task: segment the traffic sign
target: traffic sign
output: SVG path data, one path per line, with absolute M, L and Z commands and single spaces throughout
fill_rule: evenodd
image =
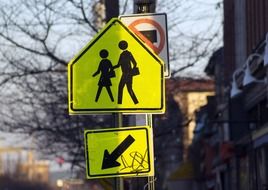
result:
M 122 15 L 119 17 L 122 22 L 126 25 L 146 43 L 164 62 L 165 63 L 164 67 L 164 73 L 165 77 L 170 77 L 169 56 L 168 44 L 167 23 L 167 15 L 164 13 L 147 13 L 145 14 L 138 14 L 126 15 Z
M 69 113 L 74 114 L 82 114 L 102 112 L 149 113 L 163 113 L 165 109 L 164 78 L 163 62 L 155 53 L 118 19 L 112 19 L 78 55 L 69 62 L 68 67 L 68 84 L 69 106 Z
M 128 127 L 108 129 L 94 130 L 86 130 L 85 133 L 86 164 L 87 172 L 87 178 L 102 178 L 106 177 L 135 176 L 154 176 L 153 148 L 153 144 L 152 127 L 146 126 L 142 126 L 140 127 Z

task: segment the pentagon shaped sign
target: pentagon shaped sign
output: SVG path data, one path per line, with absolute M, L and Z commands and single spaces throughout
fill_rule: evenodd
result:
M 152 50 L 133 33 L 118 19 L 112 19 L 80 53 L 69 62 L 68 67 L 68 78 L 69 114 L 86 114 L 103 112 L 148 113 L 163 113 L 165 109 L 164 80 L 163 62 Z

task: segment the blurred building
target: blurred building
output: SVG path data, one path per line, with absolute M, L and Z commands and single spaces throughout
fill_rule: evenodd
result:
M 194 134 L 194 130 L 196 125 L 195 120 L 195 113 L 199 108 L 207 103 L 207 96 L 215 95 L 214 94 L 214 81 L 209 79 L 183 79 L 175 83 L 174 89 L 177 89 L 173 92 L 175 101 L 177 102 L 182 111 L 183 119 L 183 140 L 182 138 L 183 146 L 183 152 L 184 160 L 188 159 L 187 158 L 188 152 L 188 148 L 192 141 Z
M 185 154 L 188 150 L 189 143 L 191 140 L 195 122 L 194 117 L 195 117 L 194 110 L 198 108 L 202 105 L 206 104 L 206 96 L 213 94 L 214 84 L 212 80 L 184 78 L 177 78 L 175 79 L 170 79 L 166 81 L 166 111 L 164 115 L 154 116 L 154 137 L 155 155 L 156 159 L 155 164 L 156 176 L 157 180 L 156 183 L 159 188 L 163 189 L 167 188 L 170 182 L 169 181 L 170 176 L 174 177 L 174 173 L 177 173 L 180 169 L 184 160 L 187 160 Z M 176 176 L 173 180 L 177 180 Z
M 8 189 L 12 190 L 19 189 L 30 189 L 28 190 L 34 189 L 47 190 L 51 189 L 50 186 L 50 182 L 49 178 L 50 170 L 49 172 L 50 166 L 48 160 L 39 160 L 34 157 L 34 152 L 25 148 L 17 147 L 6 146 L 0 148 L 0 189 Z
M 24 180 L 39 182 L 44 183 L 49 183 L 49 162 L 44 160 L 36 160 L 34 157 L 34 153 L 31 151 L 29 151 L 27 157 L 27 161 L 25 162 L 20 162 L 17 167 L 17 175 L 19 179 Z
M 0 148 L 0 174 L 1 176 L 5 176 L 16 177 L 16 179 L 26 181 L 32 181 L 44 183 L 49 183 L 49 162 L 44 160 L 38 160 L 34 158 L 34 152 L 30 150 L 24 150 L 23 148 L 17 147 L 4 147 Z
M 20 163 L 21 158 L 23 149 L 22 148 L 14 147 L 1 147 L 0 150 L 0 174 L 1 176 L 6 175 L 13 175 L 15 172 L 17 168 L 18 163 Z
M 266 12 L 268 5 L 268 1 L 264 0 L 252 1 L 254 0 L 224 0 L 224 47 L 215 52 L 212 56 L 207 66 L 206 71 L 216 82 L 216 93 L 201 110 L 197 114 L 197 123 L 196 132 L 191 149 L 192 157 L 196 164 L 195 171 L 196 180 L 201 181 L 200 190 L 264 190 L 268 189 L 268 94 L 268 71 L 267 67 L 268 63 L 268 18 Z M 199 157 L 199 161 L 195 159 Z

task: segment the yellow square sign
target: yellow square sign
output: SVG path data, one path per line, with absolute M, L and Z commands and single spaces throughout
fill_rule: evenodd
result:
M 110 129 L 94 130 L 86 130 L 85 133 L 86 164 L 87 172 L 87 178 L 91 179 L 92 178 L 117 177 L 122 176 L 129 176 L 133 177 L 138 176 L 154 176 L 153 147 L 153 143 L 152 128 L 148 126 L 143 126 L 141 127 L 127 127 Z
M 162 60 L 142 41 L 123 24 L 117 19 L 112 19 L 97 35 L 68 65 L 68 80 L 69 114 L 82 114 L 104 112 L 162 113 L 165 111 L 164 77 L 163 64 Z

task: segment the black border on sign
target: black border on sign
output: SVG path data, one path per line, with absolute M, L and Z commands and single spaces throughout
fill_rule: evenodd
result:
M 110 112 L 125 112 L 130 111 L 134 113 L 148 113 L 145 111 L 150 111 L 155 112 L 159 111 L 160 112 L 164 107 L 164 78 L 163 69 L 164 65 L 161 64 L 161 60 L 150 51 L 142 41 L 125 26 L 122 22 L 117 19 L 114 19 L 85 49 L 70 63 L 70 108 L 74 113 L 75 114 L 83 114 L 101 112 L 101 113 Z M 87 108 L 83 109 L 79 108 L 74 108 L 73 101 L 73 66 L 100 38 L 112 27 L 114 23 L 117 23 L 121 25 L 132 37 L 136 39 L 136 40 L 161 66 L 161 72 L 160 70 L 161 80 L 161 104 L 159 108 L 92 108 Z
M 167 14 L 165 13 L 146 13 L 144 14 L 137 14 L 121 15 L 120 14 L 119 19 L 123 18 L 132 17 L 138 17 L 155 16 L 159 16 L 164 15 L 165 19 L 165 23 L 166 31 L 165 30 L 166 35 L 166 39 L 167 53 L 167 65 L 165 62 L 164 65 L 166 65 L 167 72 L 167 76 L 164 77 L 168 78 L 172 77 L 171 76 L 170 66 L 169 53 L 168 33 L 167 18 Z
M 133 176 L 133 174 L 137 174 L 138 177 L 141 177 L 143 173 L 144 174 L 148 173 L 152 170 L 151 165 L 151 160 L 150 156 L 151 154 L 150 150 L 149 137 L 149 133 L 147 128 L 145 127 L 137 127 L 133 128 L 123 128 L 113 129 L 109 130 L 109 129 L 98 130 L 86 131 L 85 136 L 85 140 L 86 166 L 87 176 L 92 178 L 109 177 L 118 177 L 124 175 L 129 175 Z M 148 171 L 138 172 L 124 172 L 120 173 L 116 172 L 116 173 L 105 174 L 91 175 L 90 172 L 89 156 L 88 143 L 88 138 L 87 140 L 88 134 L 95 133 L 115 132 L 124 131 L 131 131 L 133 130 L 145 130 L 146 134 L 146 138 L 148 150 L 148 164 L 149 166 Z

